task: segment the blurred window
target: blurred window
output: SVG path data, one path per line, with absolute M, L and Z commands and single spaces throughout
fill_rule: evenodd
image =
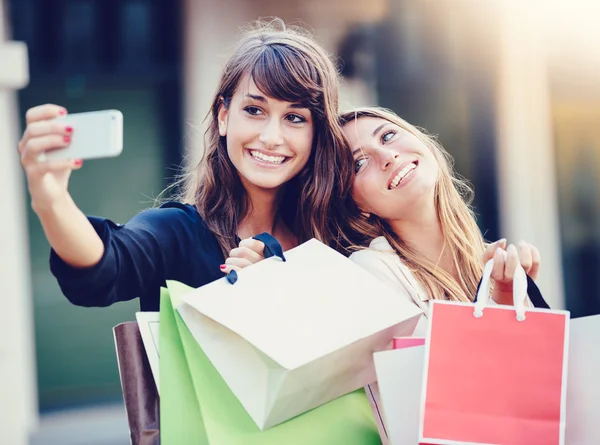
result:
M 112 108 L 120 109 L 124 115 L 124 152 L 119 158 L 86 162 L 83 172 L 75 172 L 70 182 L 70 190 L 81 209 L 88 214 L 105 216 L 122 223 L 138 212 L 153 205 L 153 200 L 167 184 L 165 178 L 173 176 L 172 166 L 180 163 L 182 138 L 180 0 L 8 0 L 9 17 L 14 39 L 27 42 L 30 59 L 30 85 L 19 93 L 20 119 L 29 107 L 43 103 L 56 103 L 66 106 L 71 113 Z M 139 304 L 137 300 L 102 309 L 88 309 L 72 306 L 61 293 L 48 267 L 49 247 L 37 218 L 29 208 L 29 233 L 40 409 L 44 411 L 111 401 L 122 402 L 122 398 L 112 332 L 114 325 L 126 320 L 134 320 Z

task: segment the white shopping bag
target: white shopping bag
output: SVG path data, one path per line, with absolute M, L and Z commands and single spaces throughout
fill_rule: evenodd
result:
M 398 297 L 395 290 L 340 254 L 316 240 L 311 240 L 285 253 L 287 261 L 272 257 L 238 272 L 238 280 L 232 285 L 224 278 L 190 292 L 178 309 L 193 336 L 259 428 L 264 429 L 271 427 L 375 381 L 373 352 L 391 349 L 393 336 L 411 336 L 422 313 L 417 306 Z
M 160 395 L 159 361 L 159 329 L 160 321 L 159 312 L 136 312 L 136 318 L 144 347 L 155 383 L 158 391 Z
M 570 344 L 569 357 L 566 412 L 566 445 L 583 445 L 600 444 L 600 349 L 598 345 L 600 338 L 600 315 L 597 315 L 570 320 Z
M 379 395 L 379 406 L 382 414 L 384 427 L 389 445 L 415 445 L 419 443 L 419 410 L 422 391 L 425 347 L 421 345 L 375 353 L 374 357 Z

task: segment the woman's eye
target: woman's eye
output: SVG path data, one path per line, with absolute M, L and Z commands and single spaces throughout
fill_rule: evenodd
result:
M 365 158 L 360 158 L 355 161 L 355 173 L 358 173 L 361 168 L 366 160 Z
M 382 142 L 385 143 L 392 139 L 392 137 L 397 133 L 393 131 L 388 131 L 382 135 Z
M 260 108 L 253 106 L 248 106 L 244 108 L 244 111 L 253 116 L 257 116 L 263 113 L 262 112 L 260 109 Z
M 299 115 L 293 114 L 291 114 L 286 117 L 288 121 L 289 121 L 292 123 L 301 123 L 306 122 L 306 119 L 303 117 Z

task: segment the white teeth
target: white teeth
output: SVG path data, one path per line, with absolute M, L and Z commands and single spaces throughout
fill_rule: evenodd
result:
M 250 151 L 250 153 L 254 158 L 259 159 L 262 161 L 271 163 L 276 164 L 280 164 L 284 162 L 286 158 L 284 157 L 286 156 L 269 156 L 262 153 L 258 151 Z
M 398 186 L 399 182 L 408 174 L 413 171 L 416 167 L 416 163 L 411 163 L 398 172 L 399 173 L 395 176 L 390 185 L 390 189 L 392 189 Z

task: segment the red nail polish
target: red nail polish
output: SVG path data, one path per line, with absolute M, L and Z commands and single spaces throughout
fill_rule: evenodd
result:
M 83 165 L 83 160 L 79 159 L 78 159 L 74 161 L 75 166 L 77 166 L 78 167 Z
M 220 264 L 220 269 L 223 270 L 226 268 L 226 265 L 222 264 L 221 266 Z
M 73 129 L 71 126 L 66 126 L 65 128 L 65 132 L 70 133 L 72 133 Z
M 67 114 L 66 111 L 67 110 L 61 109 L 63 110 L 59 110 L 58 114 L 61 116 L 63 116 Z
M 71 141 L 71 137 L 69 136 L 64 136 L 63 139 L 65 143 L 69 143 Z

